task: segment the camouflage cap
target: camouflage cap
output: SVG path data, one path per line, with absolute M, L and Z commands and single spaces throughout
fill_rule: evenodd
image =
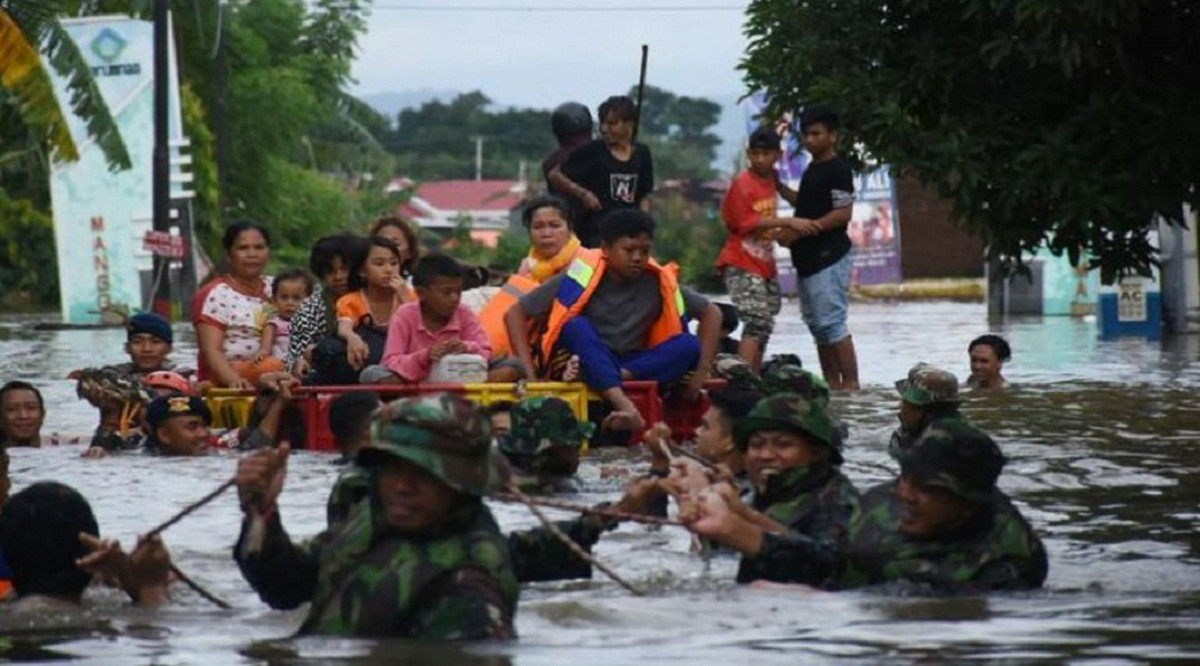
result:
M 828 405 L 830 398 L 830 388 L 823 378 L 803 368 L 799 364 L 776 363 L 764 370 L 763 379 L 764 392 L 769 396 L 785 393 L 802 395 L 808 399 Z
M 971 501 L 984 502 L 990 498 L 1006 460 L 999 448 L 990 436 L 962 419 L 948 418 L 935 420 L 900 457 L 901 473 L 918 485 L 942 487 L 959 496 Z
M 958 378 L 952 373 L 921 361 L 911 368 L 906 379 L 897 380 L 895 384 L 897 390 L 904 401 L 921 406 L 937 404 L 958 404 L 962 401 L 958 398 Z
M 731 385 L 736 385 L 762 392 L 762 382 L 760 378 L 753 370 L 748 362 L 737 354 L 723 353 L 716 356 L 713 363 L 713 376 L 720 379 L 724 379 Z
M 843 439 L 839 434 L 837 422 L 828 414 L 827 405 L 817 400 L 811 400 L 799 394 L 782 393 L 760 400 L 747 416 L 737 421 L 734 427 L 734 440 L 739 449 L 746 451 L 751 435 L 756 432 L 774 430 L 798 432 L 806 435 L 819 444 L 827 446 L 833 450 L 832 462 L 839 465 L 843 460 L 840 449 Z
M 512 422 L 509 437 L 501 440 L 501 451 L 507 455 L 522 456 L 534 456 L 556 446 L 580 448 L 585 440 L 591 436 L 595 428 L 594 423 L 578 421 L 567 402 L 557 397 L 545 396 L 535 396 L 520 401 L 511 411 Z
M 491 446 L 491 429 L 489 421 L 479 407 L 458 395 L 445 393 L 398 400 L 381 408 L 371 428 L 370 442 L 358 451 L 356 462 L 365 467 L 380 465 L 399 458 L 416 464 L 455 490 L 472 496 L 484 496 L 500 490 L 506 481 L 507 467 L 501 454 Z

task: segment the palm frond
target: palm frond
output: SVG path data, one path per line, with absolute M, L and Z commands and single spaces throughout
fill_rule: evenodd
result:
M 131 158 L 120 134 L 119 128 L 109 111 L 88 65 L 77 45 L 59 23 L 55 22 L 47 26 L 45 53 L 51 65 L 59 74 L 67 79 L 67 88 L 70 92 L 70 104 L 73 111 L 85 121 L 88 132 L 103 152 L 112 171 L 125 170 L 132 168 Z
M 0 84 L 11 92 L 16 99 L 23 119 L 50 143 L 55 159 L 67 161 L 79 160 L 78 150 L 54 93 L 52 83 L 43 67 L 35 45 L 8 12 L 0 12 Z

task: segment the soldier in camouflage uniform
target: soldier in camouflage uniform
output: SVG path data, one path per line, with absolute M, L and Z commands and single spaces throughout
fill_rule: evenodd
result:
M 898 417 L 901 425 L 891 434 L 888 451 L 894 459 L 899 460 L 903 454 L 923 432 L 930 422 L 936 419 L 956 418 L 968 423 L 958 410 L 961 402 L 958 396 L 958 379 L 953 373 L 922 362 L 913 366 L 905 379 L 896 381 L 895 386 L 901 398 Z
M 355 463 L 369 474 L 368 500 L 352 505 L 347 516 L 303 547 L 290 542 L 274 504 L 283 484 L 289 448 L 258 452 L 239 461 L 237 480 L 246 516 L 234 553 L 243 574 L 263 599 L 274 608 L 289 609 L 309 601 L 313 602 L 299 632 L 348 636 L 399 637 L 446 640 L 514 637 L 513 621 L 519 592 L 506 541 L 481 498 L 500 489 L 506 481 L 506 464 L 491 444 L 490 427 L 479 408 L 455 395 L 436 395 L 397 401 L 383 408 L 373 427 L 370 443 L 358 452 Z
M 575 579 L 589 579 L 593 576 L 590 564 L 576 556 L 566 545 L 543 527 L 510 533 L 506 539 L 514 573 L 520 583 Z M 349 466 L 340 474 L 327 502 L 327 530 L 332 532 L 369 497 L 372 484 L 372 470 L 357 463 Z M 589 515 L 574 519 L 559 521 L 555 525 L 585 551 L 589 551 L 605 532 L 617 528 L 617 521 Z M 645 480 L 639 480 L 632 483 L 614 508 L 631 513 L 642 513 L 650 499 L 653 483 Z M 570 432 L 569 422 L 564 419 L 558 424 L 565 432 Z M 581 435 L 588 424 L 579 424 L 575 435 Z
M 925 591 L 962 592 L 1040 588 L 1047 574 L 1047 557 L 1042 542 L 1006 496 L 995 485 L 1005 460 L 995 442 L 985 433 L 958 419 L 935 420 L 901 457 L 901 477 L 866 491 L 852 520 L 844 548 L 845 561 L 838 585 L 843 588 L 890 583 Z
M 525 493 L 550 494 L 557 492 L 572 492 L 576 490 L 570 481 L 578 468 L 581 448 L 594 431 L 594 423 L 579 421 L 564 400 L 555 397 L 535 396 L 521 401 L 511 409 L 511 428 L 508 433 L 497 436 L 499 448 L 513 466 L 518 487 Z
M 747 464 L 755 490 L 750 509 L 737 500 L 735 492 L 717 487 L 685 502 L 680 514 L 694 532 L 714 539 L 743 553 L 736 580 L 745 583 L 760 579 L 827 587 L 840 564 L 840 545 L 859 494 L 839 469 L 842 459 L 834 422 L 829 416 L 825 405 L 796 394 L 782 394 L 763 399 L 734 428 L 736 442 L 746 453 Z

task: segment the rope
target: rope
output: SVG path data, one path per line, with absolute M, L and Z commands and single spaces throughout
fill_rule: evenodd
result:
M 631 513 L 604 507 L 594 507 L 551 498 L 531 497 L 522 493 L 497 493 L 489 496 L 490 499 L 507 502 L 513 502 L 572 511 L 619 520 L 659 526 L 684 526 L 683 522 L 673 519 L 643 514 Z
M 538 508 L 533 499 L 514 488 L 510 496 L 523 503 L 552 535 L 560 541 L 579 558 L 601 571 L 614 581 L 636 596 L 645 596 L 645 592 L 634 586 L 623 579 L 611 569 L 581 548 L 576 542 L 563 532 Z
M 150 538 L 158 535 L 187 516 L 215 499 L 231 487 L 236 483 L 236 478 L 231 478 L 220 486 L 204 497 L 189 505 L 169 519 L 156 527 L 146 534 L 144 538 Z
M 177 566 L 172 563 L 170 567 L 171 572 L 182 582 L 202 597 L 220 608 L 227 610 L 232 608 L 231 605 L 208 591 L 202 586 L 197 583 L 182 572 Z

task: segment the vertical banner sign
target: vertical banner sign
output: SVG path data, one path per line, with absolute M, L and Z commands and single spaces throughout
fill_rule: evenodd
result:
M 890 170 L 886 165 L 855 176 L 855 203 L 847 232 L 854 246 L 851 281 L 855 285 L 867 285 L 899 282 L 902 278 L 901 268 L 899 223 L 895 189 Z M 781 137 L 783 153 L 777 166 L 781 180 L 793 188 L 798 186 L 805 170 L 811 161 L 811 157 L 804 148 L 794 120 L 789 113 L 775 122 L 775 128 Z M 747 136 L 763 122 L 762 114 L 766 104 L 765 94 L 757 93 L 743 102 Z M 777 253 L 782 287 L 785 293 L 794 293 L 794 274 L 791 268 L 790 257 L 782 257 Z M 781 202 L 781 210 L 786 209 L 786 202 Z
M 901 267 L 899 227 L 894 186 L 889 167 L 881 167 L 855 176 L 855 189 L 856 199 L 847 232 L 854 246 L 851 282 L 855 285 L 866 285 L 896 283 L 901 280 Z
M 67 323 L 94 323 L 113 320 L 142 306 L 143 280 L 137 267 L 139 257 L 149 255 L 143 247 L 143 234 L 134 230 L 134 218 L 146 217 L 152 202 L 153 106 L 153 24 L 117 15 L 63 20 L 62 25 L 84 55 L 130 155 L 133 167 L 125 171 L 111 172 L 102 152 L 88 134 L 83 120 L 73 114 L 65 101 L 71 98 L 64 79 L 48 69 L 80 154 L 79 161 L 51 165 L 50 181 L 63 318 Z M 178 109 L 177 88 L 172 94 L 172 104 Z

